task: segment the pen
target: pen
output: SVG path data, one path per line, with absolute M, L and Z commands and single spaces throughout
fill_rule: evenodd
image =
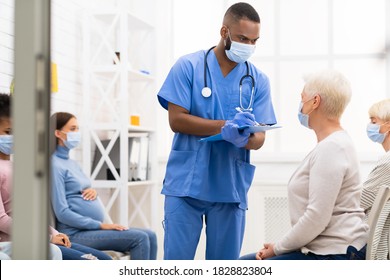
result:
M 245 111 L 240 108 L 240 107 L 236 107 L 235 110 L 241 113 Z M 263 124 L 260 124 L 256 121 L 253 122 L 255 123 L 254 126 L 260 126 Z

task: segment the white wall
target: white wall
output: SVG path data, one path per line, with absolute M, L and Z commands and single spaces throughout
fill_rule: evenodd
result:
M 14 69 L 13 65 L 14 59 L 13 60 L 14 48 L 14 0 L 0 0 L 0 92 L 9 93 L 10 91 L 10 86 L 13 76 Z
M 55 0 L 50 4 L 52 5 L 51 48 L 51 54 L 52 62 L 57 64 L 58 84 L 58 92 L 52 93 L 51 98 L 51 109 L 52 113 L 62 111 L 68 112 L 74 114 L 78 119 L 81 125 L 84 121 L 82 111 L 82 80 L 83 76 L 82 67 L 82 31 L 81 24 L 83 9 L 83 1 L 72 0 L 66 1 Z M 71 151 L 71 157 L 81 163 L 82 159 L 81 147 L 77 147 L 76 149 Z
M 82 11 L 82 6 L 79 1 L 73 0 L 64 1 L 52 0 L 52 61 L 58 64 L 59 72 L 58 70 L 60 88 L 58 93 L 52 94 L 52 99 L 53 111 L 62 110 L 68 110 L 75 113 L 80 112 L 81 108 L 80 100 L 81 92 L 81 35 L 79 18 Z M 0 0 L 0 90 L 3 92 L 9 92 L 9 88 L 13 77 L 14 47 L 14 0 Z

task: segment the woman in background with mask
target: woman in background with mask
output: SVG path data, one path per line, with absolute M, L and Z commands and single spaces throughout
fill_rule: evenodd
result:
M 303 90 L 298 115 L 299 120 L 302 125 L 314 131 L 317 139 L 317 144 L 311 152 L 305 157 L 291 177 L 287 188 L 291 228 L 277 243 L 267 243 L 256 253 L 242 257 L 241 259 L 308 260 L 324 260 L 329 259 L 338 260 L 365 259 L 365 247 L 368 236 L 368 226 L 363 221 L 364 213 L 360 206 L 361 189 L 359 171 L 359 162 L 351 139 L 340 123 L 341 116 L 350 100 L 351 94 L 350 84 L 343 75 L 335 71 L 325 71 L 310 75 L 306 80 Z
M 12 248 L 11 235 L 12 216 L 11 218 L 12 174 L 13 166 L 10 158 L 13 151 L 13 141 L 11 112 L 11 97 L 7 94 L 0 93 L 0 242 L 0 252 L 4 254 L 0 258 L 7 257 L 11 258 Z M 108 255 L 92 248 L 70 242 L 68 236 L 55 230 L 53 227 L 49 226 L 49 235 L 50 241 L 49 248 L 50 252 L 49 257 L 54 260 L 81 260 L 96 259 L 107 260 L 112 259 Z
M 366 214 L 366 220 L 368 220 L 368 216 L 374 203 L 377 194 L 380 186 L 386 185 L 390 186 L 390 136 L 390 99 L 386 99 L 372 105 L 369 110 L 370 123 L 367 126 L 367 136 L 374 142 L 381 144 L 386 153 L 383 157 L 379 159 L 373 170 L 372 170 L 363 184 L 363 188 L 361 200 L 361 204 Z M 388 217 L 386 221 L 379 241 L 377 253 L 377 258 L 385 260 L 390 258 L 388 249 L 389 239 L 390 217 Z
M 51 200 L 57 223 L 58 230 L 67 234 L 72 242 L 76 242 L 99 250 L 112 250 L 120 252 L 130 252 L 131 259 L 136 260 L 141 260 L 156 259 L 157 251 L 157 239 L 155 233 L 146 229 L 140 229 L 130 228 L 117 224 L 108 224 L 103 222 L 104 216 L 104 209 L 97 199 L 97 191 L 91 188 L 91 182 L 83 172 L 77 162 L 69 158 L 69 151 L 74 148 L 79 144 L 81 137 L 77 120 L 74 115 L 64 112 L 59 112 L 52 115 L 51 120 L 51 127 L 54 129 L 53 134 L 56 138 L 56 150 L 52 156 L 52 191 Z

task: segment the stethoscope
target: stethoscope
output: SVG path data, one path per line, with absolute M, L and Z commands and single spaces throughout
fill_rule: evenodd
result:
M 246 75 L 242 76 L 239 83 L 239 95 L 240 107 L 237 107 L 236 110 L 241 111 L 251 111 L 253 110 L 252 106 L 254 93 L 255 83 L 253 76 L 249 74 L 249 66 L 247 61 L 245 62 L 246 66 Z M 251 80 L 252 88 L 250 100 L 249 104 L 245 109 L 242 104 L 242 85 L 245 78 L 250 78 Z M 204 87 L 201 92 L 202 96 L 206 98 L 210 97 L 212 92 L 210 87 L 207 86 L 207 70 L 208 66 L 207 62 L 207 58 L 211 50 L 215 48 L 215 46 L 213 46 L 206 52 L 204 60 Z

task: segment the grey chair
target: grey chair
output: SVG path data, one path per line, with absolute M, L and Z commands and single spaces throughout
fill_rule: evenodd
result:
M 390 186 L 385 185 L 380 187 L 377 195 L 368 218 L 368 224 L 370 228 L 369 232 L 369 236 L 367 244 L 366 259 L 369 260 L 384 260 L 389 259 L 390 243 Z

